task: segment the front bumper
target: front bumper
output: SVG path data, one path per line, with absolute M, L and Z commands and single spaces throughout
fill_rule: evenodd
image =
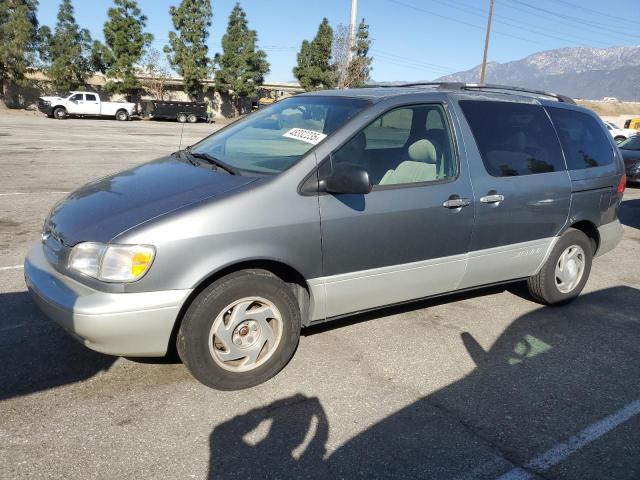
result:
M 634 169 L 630 169 L 626 171 L 627 183 L 640 183 L 640 168 L 636 168 Z
M 52 106 L 50 102 L 49 103 L 42 101 L 44 100 L 39 100 L 37 106 L 39 111 L 48 115 L 52 115 Z
M 166 354 L 172 331 L 180 309 L 192 290 L 176 290 L 136 293 L 108 293 L 95 290 L 61 274 L 52 268 L 46 258 L 41 244 L 37 244 L 29 252 L 25 260 L 25 279 L 31 295 L 41 310 L 89 348 L 104 353 L 123 356 L 162 356 Z

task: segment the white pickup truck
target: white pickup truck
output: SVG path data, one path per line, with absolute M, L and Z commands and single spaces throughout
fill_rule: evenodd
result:
M 127 121 L 135 112 L 136 105 L 134 103 L 116 102 L 102 102 L 98 94 L 93 92 L 87 92 L 73 91 L 62 97 L 48 96 L 40 97 L 38 103 L 38 109 L 49 116 L 58 119 L 64 119 L 70 116 L 94 116 L 113 117 L 121 121 Z

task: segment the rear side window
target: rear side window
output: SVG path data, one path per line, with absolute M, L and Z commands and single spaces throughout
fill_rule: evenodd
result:
M 613 149 L 605 133 L 594 117 L 582 112 L 557 108 L 547 108 L 554 123 L 567 160 L 569 170 L 583 169 L 607 165 L 613 163 Z
M 86 94 L 86 100 L 89 101 L 97 101 L 97 97 L 95 95 L 91 94 Z
M 413 116 L 413 109 L 409 108 L 398 108 L 379 118 L 364 130 L 368 149 L 376 149 L 399 148 L 404 146 L 410 135 Z
M 481 101 L 466 101 L 460 101 L 460 105 L 473 133 L 486 169 L 490 175 L 498 177 L 526 175 L 560 171 L 565 169 L 562 152 L 552 125 L 543 108 L 538 105 L 507 102 Z

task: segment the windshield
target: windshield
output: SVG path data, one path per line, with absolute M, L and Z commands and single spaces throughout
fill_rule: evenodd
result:
M 635 135 L 631 137 L 622 142 L 618 145 L 618 148 L 626 150 L 640 150 L 640 135 Z
M 308 151 L 368 105 L 368 100 L 341 97 L 303 96 L 288 98 L 250 115 L 246 118 L 206 138 L 192 147 L 191 152 L 198 154 L 207 154 L 236 169 L 266 174 L 277 174 L 289 168 Z

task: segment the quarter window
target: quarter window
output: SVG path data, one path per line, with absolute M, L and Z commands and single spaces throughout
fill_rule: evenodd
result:
M 565 166 L 558 140 L 551 123 L 543 108 L 539 105 L 500 101 L 475 101 L 465 100 L 459 103 L 473 133 L 485 167 L 489 174 L 498 177 L 537 174 L 564 170 Z
M 335 152 L 331 156 L 321 167 L 320 178 L 324 178 L 330 174 L 333 167 L 339 163 L 349 163 L 365 169 L 369 174 L 371 182 L 374 186 L 389 186 L 446 180 L 456 176 L 457 172 L 451 135 L 446 115 L 442 105 L 431 104 L 399 108 L 389 111 L 376 119 Z
M 613 150 L 609 140 L 595 118 L 585 113 L 572 110 L 556 108 L 548 108 L 549 113 L 555 125 L 570 170 L 583 169 L 612 164 L 613 160 Z

